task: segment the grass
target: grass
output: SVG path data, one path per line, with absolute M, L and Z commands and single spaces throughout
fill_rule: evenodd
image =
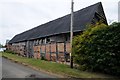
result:
M 64 75 L 65 76 L 66 75 L 67 76 L 81 78 L 115 78 L 112 76 L 106 75 L 104 74 L 96 73 L 81 71 L 76 69 L 72 69 L 67 65 L 56 63 L 51 62 L 37 59 L 29 58 L 21 57 L 14 54 L 2 52 L 2 53 L 0 51 L 0 56 L 2 54 L 2 56 L 7 57 L 10 59 L 16 60 L 16 61 L 20 62 L 25 63 L 32 66 L 38 68 L 36 69 L 41 69 L 45 71 L 57 74 Z
M 2 52 L 0 52 L 0 58 L 2 56 Z

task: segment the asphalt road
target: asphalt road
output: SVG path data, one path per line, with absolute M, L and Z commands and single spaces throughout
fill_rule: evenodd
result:
M 2 58 L 0 57 L 0 80 L 2 79 Z M 1 56 L 1 55 L 0 55 Z
M 57 78 L 57 77 L 43 72 L 37 71 L 31 68 L 21 65 L 17 63 L 15 63 L 11 61 L 4 58 L 2 58 L 2 78 L 32 78 L 30 77 L 35 78 Z

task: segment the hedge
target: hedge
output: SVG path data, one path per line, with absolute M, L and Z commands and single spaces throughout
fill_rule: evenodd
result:
M 80 65 L 80 69 L 83 70 L 93 71 L 98 72 L 102 72 L 114 75 L 120 75 L 120 23 L 113 23 L 113 24 L 108 26 L 103 24 L 97 25 L 95 26 L 91 26 L 82 33 L 82 34 L 75 37 L 74 36 L 73 43 L 73 50 L 72 48 L 75 63 L 78 63 Z

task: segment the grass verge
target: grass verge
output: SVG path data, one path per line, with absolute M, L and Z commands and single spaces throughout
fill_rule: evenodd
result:
M 15 54 L 8 53 L 2 52 L 2 56 L 5 57 L 6 57 L 13 60 L 17 61 L 21 63 L 25 63 L 26 64 L 34 67 L 40 70 L 42 70 L 52 73 L 61 75 L 69 77 L 67 76 L 71 77 L 84 78 L 115 78 L 112 76 L 106 75 L 104 74 L 96 73 L 81 71 L 76 69 L 72 69 L 67 65 L 56 63 L 51 62 L 37 59 L 29 58 L 22 57 L 18 56 Z M 1 55 L 1 51 L 0 53 Z
M 0 52 L 0 58 L 2 56 L 2 52 Z

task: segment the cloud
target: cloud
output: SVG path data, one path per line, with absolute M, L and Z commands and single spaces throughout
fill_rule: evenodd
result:
M 0 43 L 1 43 L 5 44 L 5 40 L 8 39 L 10 39 L 15 35 L 22 32 L 37 26 L 41 24 L 43 24 L 47 22 L 63 16 L 69 14 L 71 9 L 71 0 L 0 0 L 0 11 L 3 13 L 0 13 Z M 88 6 L 96 3 L 101 1 L 103 5 L 108 21 L 111 20 L 117 21 L 117 14 L 118 16 L 117 8 L 118 0 L 85 0 L 74 0 L 75 3 L 74 8 L 75 11 L 79 10 Z

